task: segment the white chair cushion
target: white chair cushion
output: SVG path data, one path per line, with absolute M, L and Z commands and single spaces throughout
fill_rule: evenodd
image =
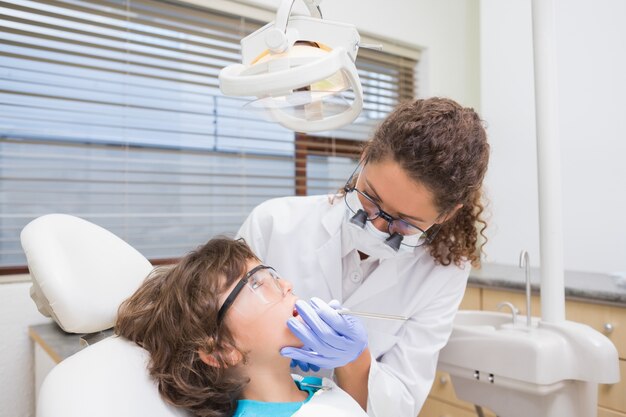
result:
M 21 232 L 21 241 L 27 260 L 33 284 L 31 295 L 42 313 L 53 318 L 68 333 L 91 333 L 110 328 L 114 325 L 120 303 L 132 295 L 152 269 L 150 262 L 134 248 L 112 233 L 99 226 L 77 217 L 61 214 L 50 214 L 38 218 L 29 223 Z
M 37 407 L 37 417 L 140 417 L 144 416 L 157 417 L 173 417 L 188 416 L 187 412 L 164 402 L 159 393 L 155 381 L 151 379 L 147 369 L 149 354 L 145 350 L 123 338 L 112 336 L 86 348 L 66 359 L 52 369 L 41 386 Z

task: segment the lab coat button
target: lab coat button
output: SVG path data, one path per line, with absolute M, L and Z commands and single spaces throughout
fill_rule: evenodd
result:
M 362 280 L 361 274 L 357 271 L 355 271 L 351 273 L 350 278 L 351 281 L 356 284 L 359 284 Z

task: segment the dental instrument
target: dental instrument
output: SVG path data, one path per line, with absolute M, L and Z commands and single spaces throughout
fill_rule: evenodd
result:
M 347 315 L 360 316 L 368 318 L 382 319 L 387 320 L 392 320 L 405 321 L 409 320 L 409 317 L 396 315 L 391 315 L 375 313 L 360 312 L 348 310 L 336 310 L 341 315 Z
M 320 0 L 303 0 L 311 16 L 290 16 L 295 0 L 282 0 L 277 12 L 276 20 L 259 29 L 241 40 L 242 63 L 227 66 L 220 71 L 219 77 L 220 89 L 225 95 L 257 98 L 245 107 L 263 111 L 273 120 L 292 130 L 302 132 L 314 132 L 335 129 L 350 123 L 358 117 L 363 106 L 363 92 L 355 64 L 360 38 L 355 25 L 323 20 L 319 6 Z M 347 94 L 351 90 L 353 95 Z

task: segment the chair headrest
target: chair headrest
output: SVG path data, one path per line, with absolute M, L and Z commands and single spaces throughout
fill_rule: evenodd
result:
M 21 243 L 26 256 L 32 280 L 31 296 L 42 314 L 52 317 L 66 332 L 77 333 L 90 333 L 110 328 L 114 325 L 120 303 L 132 295 L 152 269 L 150 262 L 136 250 L 117 236 L 103 228 L 78 217 L 62 214 L 50 214 L 35 219 L 25 226 L 21 233 Z

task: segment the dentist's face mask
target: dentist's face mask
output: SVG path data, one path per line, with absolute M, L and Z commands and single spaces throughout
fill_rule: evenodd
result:
M 349 227 L 345 231 L 350 236 L 353 243 L 360 251 L 372 256 L 380 258 L 387 258 L 396 254 L 413 253 L 415 248 L 430 242 L 439 230 L 440 226 L 431 227 L 426 231 L 402 219 L 396 218 L 382 210 L 378 204 L 369 196 L 351 185 L 354 172 L 344 188 L 345 193 L 345 202 L 347 207 Z M 371 222 L 379 218 L 385 220 L 387 224 L 387 232 L 382 231 L 375 227 Z

